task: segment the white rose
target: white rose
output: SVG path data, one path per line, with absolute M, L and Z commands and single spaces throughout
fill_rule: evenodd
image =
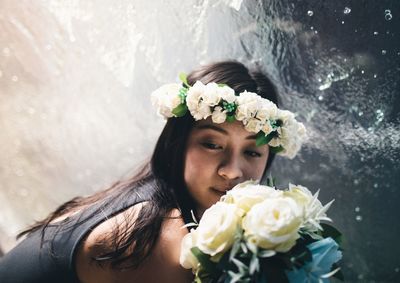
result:
M 226 111 L 222 111 L 224 110 L 219 106 L 215 107 L 213 112 L 212 115 L 212 121 L 217 124 L 225 122 L 226 118 Z
M 262 129 L 262 124 L 259 120 L 254 118 L 250 118 L 246 123 L 245 125 L 245 129 L 250 132 L 257 133 Z
M 278 197 L 280 198 L 267 199 L 260 203 L 254 205 L 244 218 L 243 223 L 244 234 L 249 243 L 265 249 L 271 249 L 278 252 L 287 252 L 295 245 L 296 241 L 299 237 L 298 231 L 302 223 L 302 211 L 300 206 L 292 199 L 288 197 Z
M 245 91 L 241 93 L 240 93 L 238 98 L 237 99 L 238 106 L 236 112 L 236 119 L 240 121 L 254 117 L 258 109 L 259 109 L 261 97 L 259 96 L 255 93 Z
M 302 208 L 303 216 L 303 222 L 302 227 L 310 232 L 315 232 L 322 228 L 319 224 L 321 220 L 331 221 L 331 219 L 327 217 L 326 212 L 329 208 L 333 202 L 333 200 L 326 205 L 324 207 L 318 199 L 319 190 L 313 195 L 310 190 L 304 186 L 289 184 L 289 190 L 284 192 L 284 195 L 290 197 L 296 201 Z
M 248 181 L 240 184 L 236 186 L 227 192 L 222 198 L 223 202 L 236 204 L 239 208 L 243 210 L 243 213 L 247 213 L 254 205 L 263 201 L 268 198 L 275 198 L 283 196 L 283 191 L 277 190 L 273 188 L 268 186 L 258 185 L 252 181 Z
M 186 104 L 188 108 L 191 113 L 195 111 L 196 113 L 201 99 L 201 97 L 205 89 L 205 85 L 203 84 L 199 81 L 198 81 L 188 90 L 186 100 Z
M 219 86 L 215 83 L 210 83 L 205 86 L 204 92 L 202 96 L 203 103 L 205 103 L 210 106 L 214 106 L 219 104 L 217 103 L 219 103 L 221 98 L 220 98 L 218 90 Z
M 224 100 L 229 103 L 233 103 L 236 102 L 236 98 L 237 98 L 233 89 L 227 86 L 223 86 L 218 88 L 219 96 Z
M 204 103 L 201 101 L 198 105 L 198 107 L 194 110 L 190 111 L 195 120 L 207 119 L 211 114 L 210 106 L 208 104 Z
M 212 256 L 223 253 L 231 247 L 234 241 L 234 236 L 238 228 L 240 222 L 239 210 L 235 205 L 222 202 L 217 202 L 204 212 L 197 229 L 197 238 L 196 243 L 198 248 L 203 252 Z
M 267 144 L 273 147 L 277 147 L 283 144 L 282 143 L 282 142 L 280 138 L 279 137 L 276 137 L 272 138 L 270 142 Z
M 157 113 L 162 116 L 168 118 L 174 116 L 172 112 L 181 102 L 179 95 L 179 92 L 182 87 L 180 84 L 167 84 L 162 86 L 156 90 L 151 94 L 151 99 L 152 105 L 157 108 Z
M 276 105 L 272 102 L 266 99 L 263 99 L 262 102 L 260 109 L 257 112 L 256 117 L 262 121 L 265 121 L 272 118 L 276 117 L 277 111 L 278 109 Z
M 293 114 L 291 111 L 278 109 L 277 111 L 276 118 L 282 121 L 284 125 L 290 122 L 295 120 L 294 112 Z
M 180 262 L 181 266 L 182 266 L 187 269 L 192 269 L 194 273 L 197 270 L 199 262 L 190 249 L 196 246 L 196 230 L 191 230 L 191 232 L 185 235 L 181 243 Z
M 280 135 L 281 143 L 285 150 L 280 155 L 293 159 L 300 149 L 303 143 L 307 137 L 305 128 L 303 124 L 296 121 L 293 116 L 292 118 L 287 118 L 286 121 L 279 130 L 280 130 Z
M 273 130 L 273 129 L 271 125 L 269 120 L 268 120 L 262 125 L 262 129 L 261 129 L 264 133 L 266 135 L 270 134 Z

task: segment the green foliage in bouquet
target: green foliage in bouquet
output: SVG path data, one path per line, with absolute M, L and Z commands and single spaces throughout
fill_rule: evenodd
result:
M 343 277 L 336 263 L 341 259 L 340 244 L 342 240 L 342 234 L 330 224 L 320 223 L 321 220 L 330 221 L 325 213 L 332 201 L 323 207 L 317 198 L 319 193 L 313 195 L 306 187 L 290 185 L 288 190 L 277 190 L 271 186 L 263 186 L 250 182 L 246 182 L 237 186 L 230 191 L 216 204 L 206 211 L 197 227 L 188 234 L 182 246 L 181 263 L 185 268 L 192 268 L 196 283 L 224 283 L 247 282 L 265 283 L 270 282 L 329 282 L 327 278 L 333 276 L 343 281 Z M 273 185 L 274 179 L 268 178 L 268 184 Z M 273 226 L 275 220 L 279 222 L 277 226 Z M 210 238 L 210 232 L 215 234 Z

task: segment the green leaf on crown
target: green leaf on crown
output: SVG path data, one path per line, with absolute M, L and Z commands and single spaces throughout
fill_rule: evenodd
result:
M 181 104 L 185 104 L 186 100 L 187 92 L 188 92 L 188 88 L 184 87 L 183 87 L 179 90 L 179 94 L 178 95 L 180 99 L 181 103 Z
M 227 115 L 226 120 L 227 122 L 231 123 L 235 121 L 236 120 L 234 115 Z
M 172 114 L 173 114 L 177 117 L 181 117 L 185 115 L 188 109 L 186 105 L 187 104 L 179 104 L 177 107 L 172 110 Z
M 276 154 L 282 152 L 284 149 L 284 147 L 280 145 L 281 146 L 274 147 L 270 146 L 270 150 L 271 152 Z
M 259 131 L 256 136 L 256 146 L 261 146 L 265 144 L 268 144 L 276 134 L 275 132 L 272 132 L 266 136 L 264 132 L 263 131 Z
M 180 74 L 179 72 L 179 78 L 182 82 L 187 88 L 190 88 L 190 86 L 187 81 L 187 75 L 185 73 L 181 72 Z
M 263 132 L 261 130 L 256 136 L 256 146 L 261 146 L 268 143 L 267 138 Z
M 270 123 L 273 129 L 275 130 L 283 125 L 283 121 L 281 120 L 270 120 Z

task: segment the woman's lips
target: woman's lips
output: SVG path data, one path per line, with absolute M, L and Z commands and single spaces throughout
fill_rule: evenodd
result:
M 227 191 L 231 189 L 230 187 L 228 188 L 220 188 L 212 187 L 211 189 L 217 193 L 221 195 L 224 195 Z

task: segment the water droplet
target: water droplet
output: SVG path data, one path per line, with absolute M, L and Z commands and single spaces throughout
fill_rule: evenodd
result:
M 386 55 L 387 51 L 383 49 L 382 52 L 381 50 L 382 55 Z
M 358 31 L 356 28 L 355 30 L 356 34 Z
M 396 268 L 395 269 L 396 274 L 397 273 L 400 272 L 400 268 L 398 267 Z
M 346 6 L 343 12 L 345 14 L 349 14 L 351 12 L 351 8 L 347 7 Z
M 360 211 L 360 207 L 355 207 L 355 212 L 359 212 Z
M 359 222 L 362 221 L 362 216 L 361 215 L 357 215 L 355 219 L 357 219 L 355 220 Z
M 312 30 L 315 28 L 312 26 L 309 28 Z
M 318 34 L 318 31 L 316 30 L 313 32 L 316 34 Z
M 362 163 L 364 161 L 364 157 L 361 157 L 360 160 Z
M 14 75 L 13 77 L 12 75 L 12 81 L 17 82 L 18 80 L 18 76 Z
M 358 277 L 359 280 L 363 280 L 364 279 L 364 275 L 363 274 L 359 274 Z
M 392 18 L 391 10 L 387 9 L 386 11 L 385 9 L 385 20 L 390 21 Z
M 354 185 L 358 185 L 359 184 L 359 180 L 357 179 L 356 179 L 353 181 Z
M 373 187 L 376 188 L 378 188 L 378 184 L 376 183 L 374 183 Z
M 347 62 L 347 58 L 344 58 L 344 62 Z
M 363 70 L 361 70 L 361 74 L 364 74 L 365 71 Z
M 321 94 L 318 98 L 319 101 L 322 101 L 323 100 L 323 96 Z
M 307 10 L 307 15 L 309 16 L 313 16 L 313 11 L 309 10 L 308 12 Z
M 361 112 L 358 113 L 359 116 L 362 116 L 363 114 L 362 110 Z
M 376 35 L 380 34 L 376 31 L 372 34 Z
M 376 78 L 377 78 L 377 74 L 374 74 L 373 77 Z
M 318 78 L 318 82 L 322 82 L 322 79 L 320 78 Z
M 344 24 L 344 21 L 342 21 L 341 24 Z

